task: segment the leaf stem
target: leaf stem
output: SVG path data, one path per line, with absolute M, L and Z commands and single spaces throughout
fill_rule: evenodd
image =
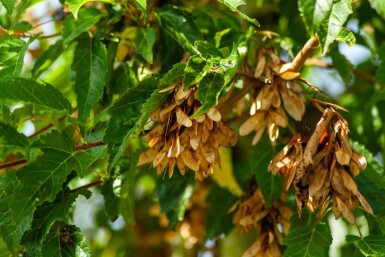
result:
M 319 45 L 319 42 L 317 38 L 313 37 L 311 37 L 307 42 L 296 56 L 292 62 L 291 61 L 293 71 L 299 71 L 306 61 L 310 55 L 313 49 Z
M 85 185 L 79 187 L 72 190 L 72 192 L 76 192 L 82 189 L 86 189 L 99 185 L 104 183 L 104 179 L 102 178 L 101 178 L 98 180 Z

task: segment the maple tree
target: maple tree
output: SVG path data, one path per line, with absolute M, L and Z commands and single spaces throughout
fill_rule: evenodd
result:
M 248 1 L 236 0 L 181 1 L 122 0 L 90 1 L 64 0 L 58 1 L 0 0 L 0 256 L 127 256 L 134 253 L 138 256 L 238 256 L 327 256 L 336 237 L 333 226 L 347 230 L 340 253 L 351 256 L 385 256 L 385 181 L 383 164 L 385 153 L 385 45 L 380 43 L 385 35 L 385 3 L 381 0 L 348 0 Z M 82 213 L 94 199 L 103 200 L 92 216 Z M 93 220 L 91 233 L 84 228 L 86 219 Z M 36 10 L 44 10 L 44 14 L 37 17 Z

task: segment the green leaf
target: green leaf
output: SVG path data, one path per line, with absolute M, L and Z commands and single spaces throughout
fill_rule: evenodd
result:
M 29 144 L 26 136 L 20 133 L 14 128 L 10 126 L 7 124 L 0 122 L 0 159 L 2 159 L 8 154 L 14 152 L 21 151 L 25 151 Z
M 298 8 L 302 15 L 301 15 L 307 29 L 310 35 L 314 36 L 319 27 L 321 23 L 327 16 L 330 12 L 333 2 L 333 0 L 298 0 Z
M 346 242 L 350 244 L 354 244 L 361 252 L 364 256 L 383 257 L 385 256 L 385 236 L 383 235 L 370 235 L 361 239 L 360 237 L 352 235 L 347 235 L 346 238 Z
M 81 195 L 87 198 L 91 197 L 91 192 L 87 190 L 83 189 L 78 191 L 74 192 L 69 191 L 69 190 L 58 195 L 54 202 L 45 202 L 42 206 L 38 207 L 33 216 L 32 228 L 24 234 L 22 241 L 26 248 L 29 255 L 34 256 L 41 256 L 44 239 L 45 241 L 47 236 L 51 227 L 56 221 L 60 220 L 66 223 L 70 217 L 70 210 L 73 205 L 77 199 Z
M 193 85 L 193 84 L 197 83 L 201 80 L 205 73 L 204 66 L 205 68 L 206 62 L 199 56 L 193 55 L 195 56 L 191 56 L 187 63 L 185 68 L 184 71 L 184 76 L 183 80 L 184 88 L 186 89 Z
M 42 249 L 43 249 L 42 254 L 43 257 L 53 257 L 51 256 L 60 257 L 87 257 L 92 255 L 79 228 L 73 225 L 67 225 L 59 229 L 58 231 L 58 227 L 52 226 L 44 242 Z
M 201 56 L 206 60 L 214 58 L 218 58 L 218 56 L 221 60 L 223 57 L 222 53 L 212 44 L 206 41 L 198 40 L 200 41 L 196 41 L 194 44 L 200 55 Z
M 346 85 L 347 84 L 348 84 L 352 76 L 353 66 L 347 58 L 336 49 L 331 52 L 330 55 L 332 59 L 333 66 L 339 74 Z
M 353 32 L 348 29 L 344 27 L 342 27 L 342 28 L 337 37 L 336 36 L 336 41 L 345 43 L 349 46 L 353 46 L 355 44 L 356 40 L 355 36 L 354 36 Z
M 244 5 L 246 4 L 244 0 L 217 0 L 227 6 L 231 11 L 236 12 L 244 19 L 250 22 L 259 27 L 260 26 L 259 22 L 255 19 L 251 18 L 237 9 L 239 6 Z
M 65 0 L 65 2 L 68 6 L 70 10 L 73 14 L 73 15 L 77 20 L 78 16 L 78 13 L 81 6 L 89 2 L 95 2 L 95 0 Z M 111 3 L 111 4 L 115 2 L 115 0 L 99 0 L 99 2 Z
M 70 104 L 57 89 L 47 83 L 41 84 L 35 81 L 30 79 L 20 78 L 14 78 L 4 81 L 0 81 L 0 99 L 5 100 L 16 102 L 21 102 L 33 104 L 38 106 L 60 111 L 66 111 L 67 113 L 71 113 L 72 109 Z
M 62 54 L 64 50 L 63 43 L 60 39 L 54 44 L 49 46 L 49 48 L 45 51 L 43 53 L 36 61 L 32 69 L 33 78 L 36 78 L 40 76 L 40 74 L 50 67 L 51 64 Z
M 0 236 L 0 257 L 8 257 L 12 256 L 12 254 L 8 249 L 6 244 L 2 239 Z
M 385 20 L 385 2 L 381 0 L 369 0 L 369 2 L 371 6 L 378 14 L 380 16 Z
M 222 234 L 227 234 L 234 226 L 232 222 L 232 215 L 234 214 L 229 214 L 228 212 L 232 205 L 237 201 L 237 197 L 232 194 L 226 189 L 214 184 L 209 193 L 205 201 L 210 205 L 206 214 L 205 230 L 206 232 L 205 236 L 205 240 L 218 236 Z
M 18 185 L 18 180 L 15 172 L 7 172 L 3 175 L 0 175 L 0 233 L 3 239 L 7 246 L 12 252 L 16 251 L 19 247 L 22 236 L 26 229 L 24 227 L 29 225 L 24 223 L 20 223 L 16 225 L 13 224 L 12 219 L 12 214 L 9 208 L 9 204 L 12 199 L 13 190 Z
M 130 88 L 137 86 L 137 83 L 134 71 L 125 63 L 121 63 L 119 67 L 115 70 L 113 71 L 112 78 L 110 85 L 110 94 L 116 94 L 121 95 L 123 94 Z
M 101 189 L 101 194 L 103 195 L 105 206 L 105 210 L 111 222 L 113 222 L 118 218 L 119 214 L 119 210 L 120 198 L 115 194 L 114 189 L 114 180 L 112 179 L 105 179 Z
M 0 38 L 0 81 L 2 81 L 14 77 L 20 76 L 22 70 L 24 58 L 25 53 L 28 47 L 37 36 L 31 37 L 27 43 L 21 39 L 14 36 L 6 35 L 2 35 Z
M 239 64 L 241 60 L 240 61 L 240 56 L 238 52 L 238 50 L 235 44 L 234 43 L 232 50 L 230 54 L 227 58 L 220 60 L 220 64 L 219 62 L 220 67 L 219 71 L 220 73 L 225 75 L 225 83 L 228 84 L 231 82 L 235 75 L 238 69 Z
M 260 190 L 264 198 L 267 207 L 271 206 L 276 200 L 280 198 L 284 181 L 283 177 L 275 176 L 271 173 L 267 171 L 268 166 L 270 162 L 277 153 L 277 149 L 281 148 L 280 146 L 276 146 L 272 147 L 270 143 L 266 140 L 264 140 L 254 147 L 253 146 L 252 153 L 251 168 L 253 173 L 256 175 L 256 179 Z
M 124 150 L 126 148 L 131 137 L 138 134 L 141 130 L 137 124 L 142 115 L 142 106 L 156 89 L 160 81 L 159 77 L 155 76 L 143 81 L 136 87 L 130 89 L 113 104 L 109 111 L 111 115 L 103 141 L 108 143 L 108 151 L 110 154 L 110 167 L 114 166 Z
M 77 19 L 73 16 L 67 16 L 63 23 L 63 28 L 62 32 L 63 44 L 66 45 L 83 33 L 87 31 L 99 21 L 104 15 L 102 12 L 95 8 L 84 8 L 79 11 Z
M 138 53 L 142 55 L 147 62 L 152 63 L 153 59 L 153 51 L 152 49 L 155 42 L 155 32 L 153 28 L 150 27 L 145 29 L 141 28 L 139 29 L 134 41 L 136 48 Z
M 102 99 L 105 82 L 105 76 L 107 71 L 106 66 L 107 56 L 107 52 L 104 44 L 91 38 L 79 40 L 75 53 L 75 56 L 72 68 L 76 73 L 75 82 L 75 91 L 77 95 L 77 105 L 79 113 L 79 119 L 82 121 L 86 121 L 90 114 L 90 112 L 95 103 Z
M 321 22 L 318 33 L 319 39 L 322 49 L 323 55 L 327 52 L 329 47 L 336 39 L 340 34 L 339 34 L 342 29 L 343 24 L 345 23 L 348 17 L 352 12 L 351 0 L 339 0 L 333 4 L 332 8 L 326 18 Z
M 221 92 L 226 84 L 225 83 L 225 75 L 218 73 L 212 72 L 205 75 L 200 82 L 198 90 L 196 95 L 196 99 L 202 103 L 202 106 L 193 114 L 192 118 L 197 117 L 207 112 L 218 103 L 218 99 Z
M 146 0 L 134 0 L 136 4 L 142 11 L 144 15 L 145 19 L 147 19 L 147 4 Z
M 385 83 L 385 43 L 383 43 L 378 50 L 377 53 L 379 56 L 379 60 L 381 60 L 381 62 L 379 66 L 376 71 L 375 75 L 375 79 L 383 83 Z
M 291 222 L 289 234 L 285 237 L 283 243 L 288 246 L 284 253 L 283 257 L 328 257 L 328 250 L 332 242 L 332 238 L 329 226 L 324 223 L 316 224 L 314 219 L 310 217 L 306 211 L 304 216 L 304 220 L 302 221 L 298 219 L 298 215 L 293 215 Z
M 120 197 L 120 205 L 119 212 L 122 216 L 127 224 L 134 225 L 135 223 L 134 211 L 135 193 L 135 189 L 134 185 L 135 177 L 136 162 L 131 161 L 131 168 L 128 172 L 123 175 L 122 182 Z
M 33 27 L 29 22 L 25 21 L 22 21 L 12 24 L 11 29 L 12 30 L 23 32 L 25 32 L 29 31 L 33 29 Z
M 166 215 L 170 222 L 169 226 L 171 229 L 175 229 L 179 221 L 183 220 L 186 208 L 186 204 L 192 194 L 193 190 L 194 177 L 192 172 L 188 173 L 183 177 L 179 172 L 174 172 L 172 179 L 167 180 L 163 180 L 161 176 L 158 177 L 158 181 L 157 186 L 154 192 L 157 197 L 158 197 L 161 209 Z
M 13 11 L 15 5 L 17 1 L 18 0 L 1 0 L 1 2 L 7 10 L 8 14 L 11 15 Z
M 54 130 L 50 133 L 40 138 L 33 146 L 41 148 L 44 154 L 35 161 L 23 167 L 16 172 L 19 179 L 19 183 L 14 189 L 9 206 L 12 212 L 12 221 L 17 227 L 23 231 L 29 230 L 31 223 L 33 214 L 36 208 L 46 201 L 52 201 L 56 198 L 56 194 L 62 190 L 63 183 L 66 181 L 68 175 L 74 170 L 81 170 L 81 160 L 77 159 L 76 152 L 74 152 L 74 147 L 72 138 L 62 134 Z
M 198 28 L 189 14 L 182 10 L 176 7 L 166 5 L 160 9 L 158 15 L 158 19 L 163 30 L 167 32 L 170 36 L 180 44 L 185 50 L 194 54 L 198 53 L 193 43 L 198 40 L 203 40 L 200 32 Z

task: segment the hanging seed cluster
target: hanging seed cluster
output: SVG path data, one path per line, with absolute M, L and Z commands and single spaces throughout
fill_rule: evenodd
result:
M 250 110 L 250 117 L 240 126 L 239 133 L 242 136 L 248 135 L 254 130 L 256 133 L 252 142 L 253 145 L 257 144 L 266 128 L 271 142 L 274 146 L 279 134 L 279 127 L 286 127 L 288 124 L 288 120 L 284 110 L 297 121 L 300 121 L 305 111 L 304 99 L 301 88 L 294 80 L 299 77 L 299 73 L 291 70 L 290 63 L 285 63 L 270 49 L 265 49 L 259 55 L 259 60 L 255 70 L 254 77 L 262 81 L 264 85 L 258 88 L 250 94 L 250 99 L 251 103 Z
M 276 201 L 271 207 L 266 207 L 263 197 L 260 191 L 256 186 L 243 199 L 239 204 L 239 207 L 233 218 L 233 223 L 237 225 L 238 229 L 244 232 L 249 232 L 252 228 L 256 229 L 258 235 L 256 240 L 246 251 L 243 255 L 243 257 L 269 256 L 276 257 L 281 257 L 282 254 L 279 248 L 279 244 L 282 244 L 283 236 L 288 233 L 290 226 L 289 220 L 292 215 L 291 209 L 281 200 Z
M 320 207 L 317 217 L 317 221 L 321 219 L 330 202 L 332 202 L 332 209 L 336 219 L 342 215 L 351 224 L 355 224 L 355 218 L 353 213 L 359 202 L 368 213 L 373 214 L 371 207 L 358 190 L 355 182 L 353 178 L 358 175 L 360 171 L 366 168 L 366 161 L 364 157 L 352 149 L 348 137 L 348 125 L 345 119 L 343 119 L 339 113 L 332 108 L 327 108 L 324 112 L 322 117 L 316 126 L 315 130 L 307 142 L 298 134 L 293 137 L 287 146 L 276 155 L 269 165 L 268 169 L 274 174 L 283 174 L 286 176 L 284 190 L 288 191 L 291 186 L 294 186 L 299 214 L 301 217 L 302 208 L 306 206 L 312 211 Z
M 218 162 L 219 158 L 218 149 L 220 146 L 231 147 L 235 145 L 237 140 L 235 132 L 224 124 L 221 120 L 221 114 L 214 106 L 209 112 L 194 119 L 189 118 L 201 105 L 199 101 L 194 98 L 197 91 L 197 87 L 193 86 L 185 90 L 181 82 L 179 82 L 165 90 L 171 90 L 171 96 L 168 101 L 154 112 L 150 117 L 151 121 L 156 124 L 144 137 L 144 141 L 148 143 L 149 149 L 143 152 L 140 156 L 138 166 L 147 164 L 151 164 L 157 169 L 158 175 L 168 169 L 168 176 L 171 177 L 176 166 L 183 176 L 188 168 L 195 172 L 195 179 L 201 180 L 214 172 L 214 164 Z

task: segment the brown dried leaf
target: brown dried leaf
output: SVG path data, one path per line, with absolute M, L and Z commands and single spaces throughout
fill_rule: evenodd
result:
M 216 122 L 222 121 L 221 120 L 221 115 L 217 108 L 213 107 L 212 107 L 207 114 L 208 117 L 212 120 Z
M 186 150 L 181 153 L 181 157 L 186 166 L 191 169 L 195 171 L 198 171 L 199 169 L 199 165 L 197 161 L 193 156 L 189 150 Z
M 192 122 L 188 115 L 185 114 L 182 109 L 178 106 L 176 108 L 176 113 L 177 123 L 186 127 L 190 127 L 192 126 Z
M 184 176 L 186 171 L 186 168 L 183 160 L 181 159 L 183 158 L 176 158 L 176 164 L 180 173 Z

